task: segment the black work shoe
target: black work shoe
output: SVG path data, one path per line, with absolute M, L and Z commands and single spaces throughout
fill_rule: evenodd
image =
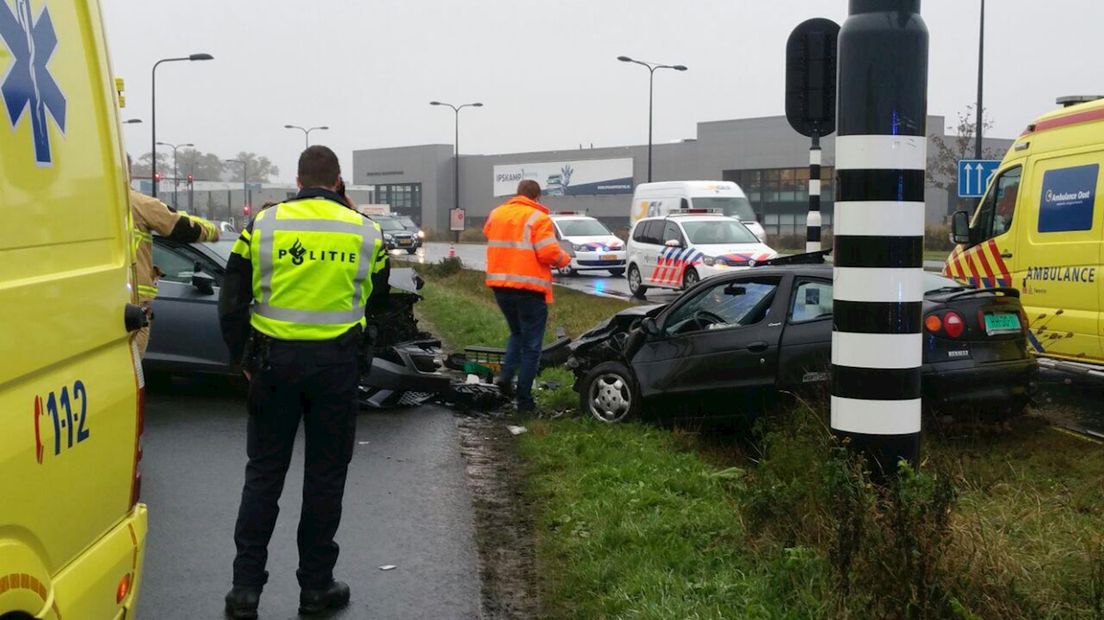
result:
M 261 589 L 235 585 L 225 597 L 225 607 L 226 615 L 235 620 L 252 620 L 258 618 L 258 608 Z
M 305 615 L 317 614 L 324 611 L 343 608 L 349 603 L 351 594 L 349 586 L 343 582 L 333 581 L 325 589 L 301 589 L 299 613 Z
M 498 388 L 501 394 L 505 397 L 512 400 L 515 395 L 515 389 L 512 381 L 495 380 L 495 384 Z

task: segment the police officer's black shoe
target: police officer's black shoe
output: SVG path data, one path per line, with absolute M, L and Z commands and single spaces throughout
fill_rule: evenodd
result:
M 333 581 L 327 587 L 320 589 L 305 589 L 301 590 L 300 598 L 299 613 L 303 615 L 310 615 L 330 610 L 343 608 L 349 603 L 351 594 L 349 586 L 344 582 Z
M 258 618 L 258 608 L 261 592 L 260 588 L 254 588 L 235 585 L 225 597 L 225 607 L 226 615 L 235 620 L 253 620 Z

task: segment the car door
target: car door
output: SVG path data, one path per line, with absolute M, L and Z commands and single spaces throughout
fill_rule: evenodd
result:
M 709 286 L 701 287 L 663 313 L 657 322 L 660 333 L 641 346 L 632 361 L 644 397 L 694 394 L 695 397 L 711 398 L 774 385 L 777 367 L 779 346 L 789 298 L 781 293 L 789 276 L 765 276 L 748 275 L 737 278 L 726 278 Z
M 660 240 L 661 239 L 663 220 L 645 220 L 638 225 L 639 232 L 634 236 L 634 244 L 637 248 L 640 270 L 643 283 L 648 286 L 654 286 L 656 282 L 655 276 L 657 271 L 659 255 L 661 249 Z
M 832 282 L 829 278 L 795 277 L 791 292 L 787 316 L 779 351 L 778 389 L 792 389 L 817 384 L 826 384 L 830 375 L 832 329 L 833 293 Z
M 148 369 L 177 373 L 200 372 L 229 372 L 229 355 L 221 336 L 217 309 L 218 286 L 221 282 L 223 268 L 208 257 L 185 244 L 179 244 L 155 236 L 153 248 L 153 263 L 162 273 L 158 286 L 158 295 L 152 304 L 154 314 L 149 348 L 145 359 Z M 216 279 L 216 286 L 209 292 L 202 290 L 191 283 L 197 266 Z

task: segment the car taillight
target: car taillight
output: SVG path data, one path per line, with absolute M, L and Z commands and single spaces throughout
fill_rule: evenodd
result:
M 944 314 L 942 319 L 945 333 L 952 338 L 957 338 L 962 335 L 965 329 L 965 322 L 961 315 L 952 311 Z
M 132 357 L 135 367 L 136 405 L 136 420 L 135 443 L 132 476 L 132 484 L 130 500 L 131 509 L 139 502 L 141 491 L 141 479 L 140 462 L 143 456 L 141 438 L 144 432 L 144 407 L 145 403 L 144 386 L 144 375 L 141 364 L 141 357 L 136 343 L 132 341 Z
M 942 321 L 938 315 L 931 314 L 927 316 L 925 320 L 925 327 L 929 332 L 938 333 L 942 329 L 943 325 Z

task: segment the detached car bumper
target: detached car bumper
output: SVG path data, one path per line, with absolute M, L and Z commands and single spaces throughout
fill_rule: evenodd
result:
M 923 365 L 923 397 L 927 402 L 945 405 L 1013 402 L 1030 398 L 1035 390 L 1037 365 L 1034 359 L 1028 359 L 979 364 L 972 361 L 943 362 Z

